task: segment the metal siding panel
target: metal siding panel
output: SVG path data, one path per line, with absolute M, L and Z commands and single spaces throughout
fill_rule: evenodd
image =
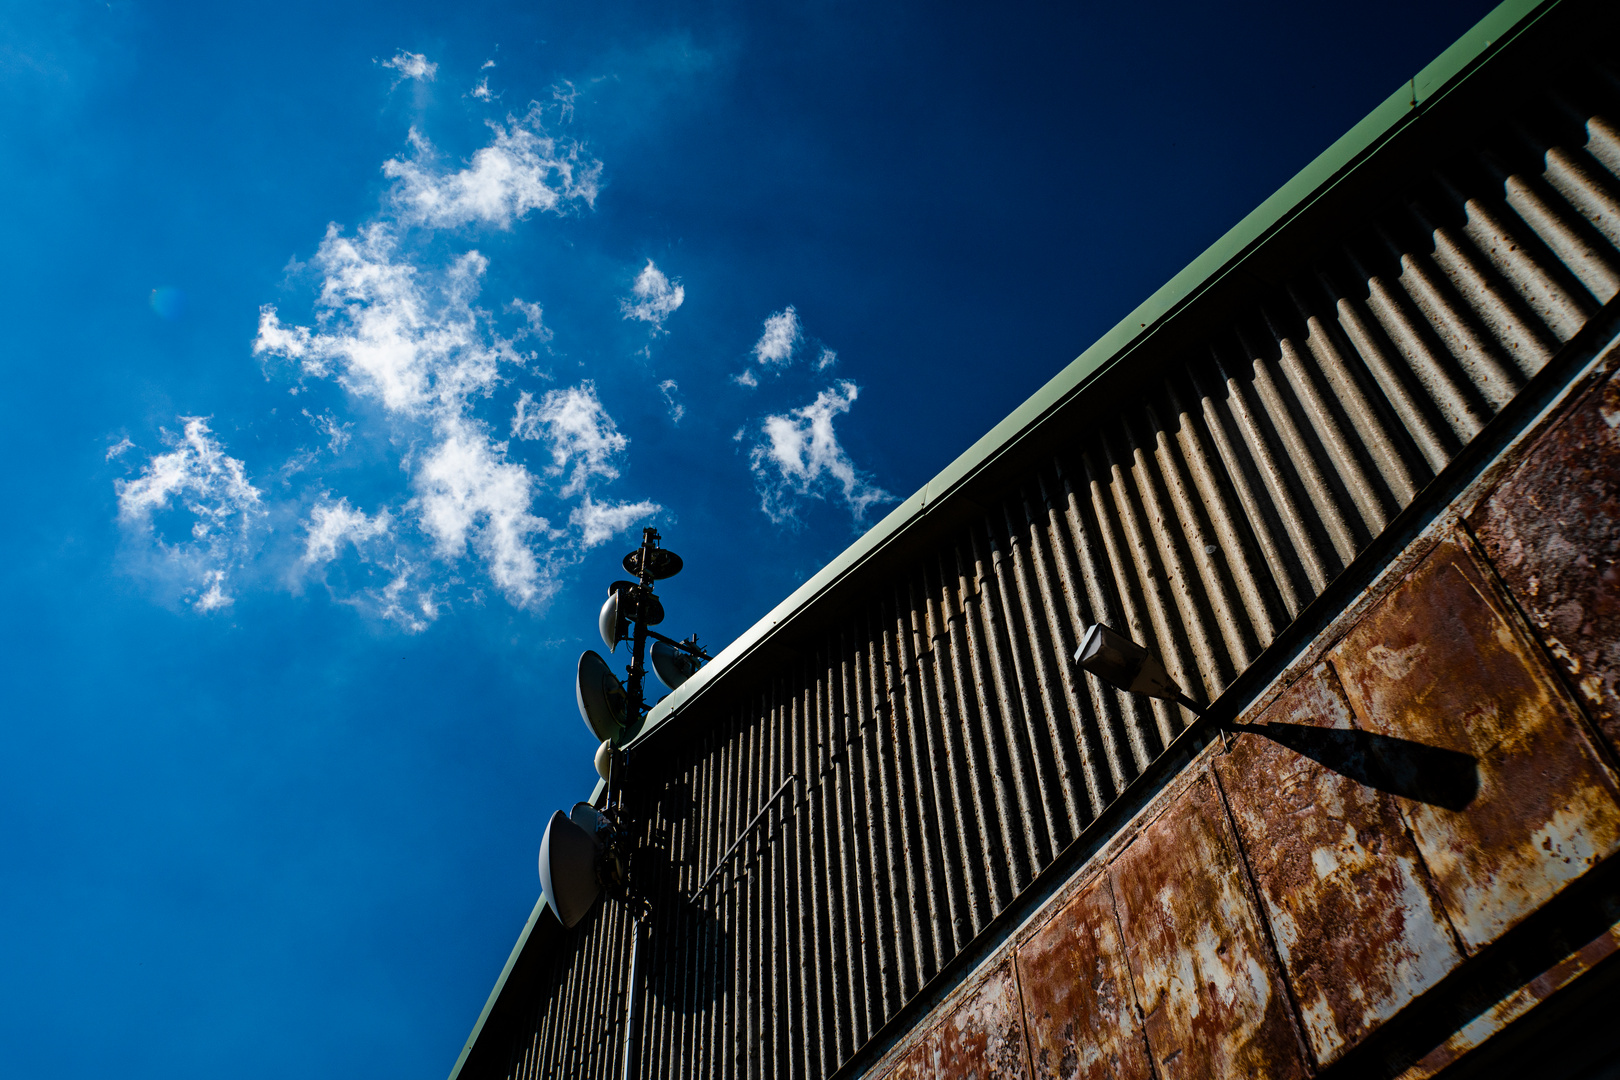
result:
M 1012 958 L 1008 955 L 998 963 L 975 985 L 953 1003 L 931 1042 L 938 1040 L 937 1076 L 968 1080 L 1029 1080 L 1028 1053 L 1017 981 Z
M 1118 931 L 1112 895 L 1105 876 L 1092 883 L 1060 909 L 1017 949 L 1018 976 L 1035 1080 L 1152 1080 L 1153 1074 L 1134 998 L 1125 950 Z
M 1279 1080 L 1307 1075 L 1285 992 L 1245 884 L 1226 812 L 1208 775 L 1200 777 L 1122 852 L 1112 868 L 1111 879 L 1137 997 L 1144 1013 L 1146 1036 L 1158 1073 L 1165 1080 L 1206 1080 L 1211 1077 L 1238 1076 Z
M 1346 774 L 1368 779 L 1367 757 L 1379 751 L 1356 727 L 1343 692 L 1329 667 L 1323 663 L 1307 673 L 1255 719 L 1254 725 L 1216 767 L 1258 893 L 1301 1014 L 1307 1040 L 1318 1064 L 1328 1064 L 1442 977 L 1462 958 L 1449 927 L 1426 883 L 1426 873 L 1391 797 Z
M 1620 753 L 1620 375 L 1612 375 L 1595 387 L 1573 411 L 1542 436 L 1517 469 L 1471 516 L 1470 523 L 1493 565 L 1536 628 L 1538 636 L 1578 693 L 1611 748 Z
M 1330 653 L 1359 723 L 1380 734 L 1475 757 L 1478 771 L 1477 793 L 1463 806 L 1447 791 L 1399 800 L 1447 912 L 1471 952 L 1494 940 L 1620 844 L 1620 816 L 1609 777 L 1587 744 L 1576 713 L 1464 543 L 1451 537 L 1438 544 Z

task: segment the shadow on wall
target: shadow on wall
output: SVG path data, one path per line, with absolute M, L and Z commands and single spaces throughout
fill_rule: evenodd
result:
M 1478 761 L 1473 755 L 1356 729 L 1329 728 L 1285 723 L 1253 724 L 1226 724 L 1227 730 L 1255 734 L 1271 739 L 1341 775 L 1387 793 L 1455 811 L 1467 808 L 1479 791 Z

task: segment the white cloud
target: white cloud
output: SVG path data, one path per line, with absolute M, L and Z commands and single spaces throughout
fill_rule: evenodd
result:
M 317 417 L 305 409 L 301 412 L 316 430 L 327 437 L 329 450 L 335 455 L 341 453 L 352 439 L 353 422 L 340 423 L 330 410 Z
M 781 364 L 789 361 L 802 338 L 802 333 L 796 309 L 790 304 L 782 311 L 771 315 L 764 322 L 761 336 L 753 347 L 753 354 L 761 364 Z
M 783 415 L 768 415 L 759 429 L 762 437 L 750 453 L 750 464 L 761 499 L 762 510 L 777 524 L 796 518 L 797 502 L 804 497 L 825 498 L 828 491 L 842 499 L 858 522 L 872 505 L 892 501 L 893 496 L 874 485 L 858 471 L 833 430 L 834 417 L 848 412 L 859 394 L 857 385 L 847 380 L 819 393 L 811 404 Z
M 665 400 L 672 422 L 678 425 L 685 414 L 685 405 L 678 400 L 678 383 L 673 379 L 665 379 L 659 383 L 657 387 Z
M 397 181 L 389 196 L 403 223 L 450 229 L 478 221 L 504 230 L 535 209 L 561 214 L 580 204 L 594 206 L 602 169 L 600 161 L 585 154 L 577 142 L 552 138 L 544 129 L 538 104 L 523 118 L 508 114 L 506 126 L 490 122 L 494 140 L 474 153 L 468 167 L 450 172 L 435 167 L 433 146 L 413 128 L 411 138 L 415 152 L 410 159 L 391 159 L 383 165 L 384 174 Z
M 746 369 L 740 373 L 730 376 L 730 380 L 737 385 L 750 388 L 756 387 L 760 384 L 757 376 L 752 369 Z
M 579 532 L 579 543 L 584 549 L 592 548 L 627 530 L 635 523 L 653 515 L 661 509 L 658 505 L 649 501 L 613 504 L 596 504 L 588 492 L 570 515 L 569 523 Z
M 493 59 L 489 59 L 482 64 L 479 70 L 487 70 L 497 67 L 496 63 Z
M 476 425 L 463 421 L 450 424 L 442 440 L 424 455 L 414 478 L 421 524 L 442 558 L 460 559 L 470 543 L 483 558 L 493 581 L 514 604 L 522 607 L 548 598 L 557 585 L 531 545 L 531 538 L 556 538 L 548 521 L 531 513 L 536 481 L 522 464 L 507 460 L 505 443 L 492 443 Z
M 836 363 L 837 359 L 837 352 L 829 348 L 823 347 L 815 364 L 815 370 L 819 372 Z
M 262 306 L 254 353 L 297 361 L 305 375 L 324 378 L 334 375 L 348 391 L 377 400 L 390 412 L 420 417 L 434 410 L 458 411 L 469 396 L 489 394 L 498 381 L 499 360 L 519 360 L 509 343 L 489 333 L 487 314 L 472 304 L 488 262 L 476 250 L 459 255 L 437 280 L 398 256 L 398 238 L 382 224 L 374 224 L 349 237 L 331 225 L 312 262 L 324 277 L 316 307 L 318 331 L 283 325 L 274 306 Z
M 523 315 L 527 324 L 526 328 L 518 333 L 517 338 L 532 337 L 543 343 L 552 339 L 553 333 L 543 322 L 543 310 L 540 304 L 515 298 L 507 306 L 507 310 L 517 312 Z M 531 359 L 538 354 L 530 353 Z
M 115 480 L 120 520 L 127 530 L 150 538 L 186 591 L 197 594 L 192 602 L 202 611 L 218 609 L 232 602 L 223 590 L 227 569 L 245 557 L 254 525 L 265 515 L 261 492 L 248 479 L 243 461 L 229 456 L 213 435 L 206 417 L 185 417 L 182 435 L 165 437 L 173 449 L 151 457 L 135 480 Z M 155 517 L 177 503 L 186 514 L 188 539 L 170 539 L 155 525 Z
M 488 85 L 489 81 L 487 75 L 479 81 L 470 91 L 471 96 L 479 100 L 488 101 L 492 99 L 492 95 Z
M 402 77 L 425 81 L 433 81 L 438 66 L 435 62 L 431 62 L 422 54 L 411 53 L 402 49 L 397 51 L 394 57 L 381 63 L 381 65 L 398 71 Z
M 347 498 L 342 496 L 334 502 L 324 494 L 311 512 L 309 520 L 305 525 L 306 534 L 303 561 L 305 565 L 324 565 L 336 558 L 340 547 L 347 543 L 359 547 L 369 541 L 388 535 L 392 527 L 391 516 L 385 508 L 370 518 L 362 511 L 350 508 Z
M 543 467 L 532 467 L 494 435 L 485 404 L 540 355 L 526 343 L 550 340 L 540 304 L 514 298 L 505 308 L 525 324 L 507 333 L 478 302 L 489 262 L 477 249 L 449 255 L 420 241 L 422 230 L 479 226 L 506 229 L 536 209 L 561 214 L 593 202 L 602 166 L 575 143 L 545 133 L 536 104 L 527 115 L 490 125 L 491 139 L 460 168 L 440 167 L 427 140 L 411 132 L 413 151 L 384 165 L 393 182 L 378 218 L 350 232 L 331 224 L 307 266 L 320 283 L 307 325 L 285 324 L 275 306 L 263 306 L 253 353 L 286 362 L 301 381 L 290 392 L 311 392 L 310 380 L 331 380 L 369 408 L 348 422 L 329 411 L 302 410 L 335 455 L 347 449 L 359 423 L 369 451 L 394 444 L 408 486 L 369 515 L 338 491 L 305 492 L 267 508 L 240 461 L 226 455 L 202 418 L 185 418 L 185 433 L 117 489 L 121 520 L 184 580 L 185 596 L 199 611 L 229 606 L 238 571 L 273 556 L 284 564 L 263 579 L 290 583 L 354 550 L 333 596 L 412 632 L 423 632 L 461 592 L 480 602 L 488 586 L 462 576 L 458 563 L 472 559 L 515 607 L 536 607 L 556 592 L 562 575 L 585 551 L 660 509 L 653 502 L 608 500 L 598 488 L 618 478 L 628 443 L 588 380 L 570 388 L 518 395 L 511 433 L 544 447 Z M 635 294 L 660 321 L 680 306 L 684 292 L 648 262 Z M 302 446 L 278 468 L 282 486 L 317 466 L 325 453 Z M 266 517 L 285 524 L 286 543 L 268 545 L 252 527 Z M 165 538 L 176 503 L 188 510 L 189 539 Z M 411 77 L 431 78 L 432 64 L 411 76 L 403 53 L 388 65 Z M 572 108 L 573 89 L 553 88 L 559 114 Z M 386 438 L 374 438 L 364 424 L 386 424 Z M 133 446 L 126 440 L 109 450 L 109 460 Z
M 666 275 L 658 269 L 651 258 L 633 282 L 632 298 L 622 298 L 620 303 L 623 318 L 640 320 L 652 324 L 655 330 L 662 330 L 664 322 L 684 303 L 684 287 L 677 281 L 672 283 Z
M 628 439 L 618 432 L 614 422 L 597 397 L 594 382 L 587 380 L 578 386 L 546 392 L 537 405 L 528 392 L 520 393 L 510 433 L 521 440 L 544 439 L 550 447 L 554 464 L 546 471 L 557 477 L 569 471 L 569 481 L 560 493 L 564 498 L 583 492 L 594 477 L 610 481 L 620 475 L 614 461 L 627 447 Z
M 104 461 L 111 461 L 134 447 L 134 445 L 128 437 L 123 437 L 119 441 L 108 448 L 105 454 Z

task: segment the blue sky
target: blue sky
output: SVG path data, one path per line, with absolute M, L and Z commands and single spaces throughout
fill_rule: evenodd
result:
M 928 478 L 1487 11 L 1486 4 L 975 6 L 837 4 L 163 4 L 12 1 L 0 9 L 0 234 L 5 235 L 0 577 L 0 1052 L 13 1076 L 441 1077 L 449 1068 L 538 892 L 534 857 L 547 815 L 591 790 L 593 742 L 573 706 L 572 669 L 639 525 L 656 524 L 688 568 L 662 589 L 670 630 L 722 647 Z

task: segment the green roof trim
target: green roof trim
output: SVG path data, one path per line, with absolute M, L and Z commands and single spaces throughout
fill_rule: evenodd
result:
M 1451 92 L 1501 48 L 1558 5 L 1562 0 L 1505 0 L 1263 202 L 910 497 L 905 500 L 654 708 L 632 746 L 643 743 L 730 668 L 761 645 L 781 626 L 917 523 L 929 510 L 1020 444 L 1048 415 L 1083 391 L 1089 383 L 1152 339 L 1165 322 L 1240 267 L 1249 255 L 1333 188 L 1423 111 L 1420 107 Z
M 546 899 L 543 892 L 535 905 L 479 1015 L 449 1075 L 449 1080 L 457 1080 L 480 1036 L 486 1023 L 502 993 L 510 976 L 527 945 L 532 932 L 546 907 Z
M 1240 267 L 1263 244 L 1340 183 L 1423 111 L 1421 106 L 1444 97 L 1564 0 L 1505 0 L 1095 342 L 921 488 L 910 496 L 652 709 L 633 746 L 640 745 L 696 699 L 726 671 L 760 648 L 779 628 L 922 521 L 931 510 L 1014 449 L 1052 413 L 1081 394 L 1090 383 L 1150 341 L 1166 322 Z M 547 904 L 540 896 L 448 1078 L 457 1080 Z M 599 781 L 590 800 L 598 803 L 606 788 Z

